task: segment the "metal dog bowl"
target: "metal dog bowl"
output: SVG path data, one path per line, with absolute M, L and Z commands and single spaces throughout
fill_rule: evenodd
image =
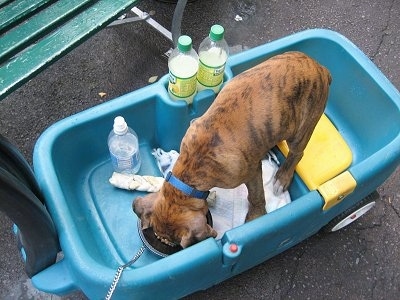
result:
M 138 226 L 137 224 L 139 235 L 145 247 L 153 253 L 161 257 L 166 257 L 175 253 L 183 249 L 180 245 L 172 246 L 166 244 L 160 241 L 156 236 L 152 227 L 147 228 L 142 230 L 141 221 L 139 217 L 138 222 Z M 213 226 L 212 216 L 209 210 L 206 216 L 208 225 Z

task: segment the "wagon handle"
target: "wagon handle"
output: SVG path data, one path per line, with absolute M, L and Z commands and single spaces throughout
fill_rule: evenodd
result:
M 178 0 L 174 11 L 172 23 L 171 27 L 172 41 L 175 48 L 177 45 L 178 38 L 180 37 L 181 33 L 181 25 L 186 4 L 187 4 L 187 0 Z

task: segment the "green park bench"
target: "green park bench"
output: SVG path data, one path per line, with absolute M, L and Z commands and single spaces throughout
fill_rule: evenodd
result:
M 0 0 L 0 101 L 44 69 L 113 21 L 126 11 L 137 4 L 139 0 Z
M 177 1 L 172 23 L 171 32 L 166 29 L 145 13 L 135 6 L 140 0 L 0 0 L 0 101 L 64 55 L 75 48 L 101 29 L 110 24 L 117 25 L 135 21 L 145 21 L 156 30 L 162 34 L 175 45 L 181 31 L 181 24 L 183 13 L 187 0 L 181 0 Z M 138 16 L 120 20 L 115 20 L 130 8 Z

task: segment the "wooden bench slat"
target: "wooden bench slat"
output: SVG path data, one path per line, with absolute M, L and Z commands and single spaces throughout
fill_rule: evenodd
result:
M 39 13 L 31 17 L 29 20 L 10 30 L 4 35 L 0 37 L 0 64 L 15 54 L 27 44 L 32 43 L 67 19 L 72 17 L 79 12 L 82 7 L 83 7 L 93 0 L 60 0 L 45 9 Z
M 6 4 L 7 3 L 13 1 L 11 0 L 0 0 L 0 7 Z
M 2 30 L 11 24 L 19 22 L 20 20 L 34 11 L 39 8 L 51 1 L 52 0 L 35 0 L 37 1 L 29 0 L 19 0 L 9 4 L 0 11 L 0 30 Z
M 38 73 L 51 63 L 60 58 L 73 48 L 85 41 L 85 40 L 115 19 L 124 11 L 136 4 L 139 0 L 116 0 L 112 1 L 100 0 L 93 5 L 82 12 L 73 19 L 32 46 L 11 60 L 0 66 L 0 97 L 4 97 L 9 94 Z

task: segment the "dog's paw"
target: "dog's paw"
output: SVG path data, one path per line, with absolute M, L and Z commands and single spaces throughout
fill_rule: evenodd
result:
M 275 179 L 273 185 L 273 191 L 274 195 L 279 196 L 277 195 L 281 195 L 284 192 L 285 188 L 281 183 L 279 179 Z
M 208 196 L 206 200 L 209 207 L 215 207 L 217 199 L 216 191 L 211 191 Z
M 259 217 L 261 215 L 253 215 L 247 214 L 245 219 L 245 223 L 246 223 L 255 219 Z
M 245 220 L 245 222 L 248 222 L 257 218 L 261 216 L 266 214 L 267 213 L 265 207 L 265 206 L 260 207 L 256 208 L 250 206 L 247 214 Z

